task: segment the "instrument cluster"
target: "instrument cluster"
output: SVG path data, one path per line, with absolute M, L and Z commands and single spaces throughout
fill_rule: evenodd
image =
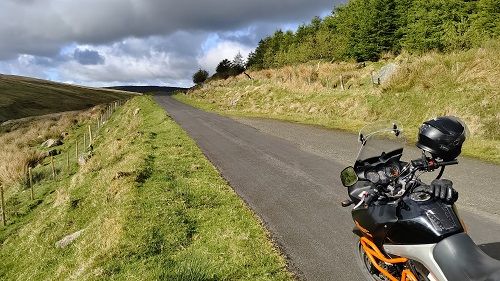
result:
M 373 168 L 367 169 L 364 173 L 366 179 L 375 184 L 387 184 L 398 177 L 400 176 L 401 168 L 399 162 L 389 162 L 391 163 L 386 163 L 382 165 L 379 165 Z

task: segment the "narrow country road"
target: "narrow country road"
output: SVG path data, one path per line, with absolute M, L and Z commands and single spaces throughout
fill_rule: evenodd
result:
M 353 225 L 349 208 L 342 208 L 339 202 L 347 197 L 338 175 L 344 167 L 351 164 L 358 148 L 355 135 L 347 133 L 315 127 L 269 120 L 238 118 L 229 118 L 199 110 L 179 102 L 165 94 L 155 96 L 156 101 L 186 130 L 234 189 L 263 221 L 289 259 L 293 268 L 299 272 L 300 277 L 309 280 L 362 280 L 354 256 L 355 238 L 351 232 Z M 500 170 L 498 166 L 461 158 L 461 165 L 452 168 L 445 176 L 454 180 L 456 188 L 460 192 L 459 207 L 473 239 L 491 256 L 500 259 L 500 194 L 498 183 L 500 179 Z M 409 148 L 410 155 L 418 152 Z

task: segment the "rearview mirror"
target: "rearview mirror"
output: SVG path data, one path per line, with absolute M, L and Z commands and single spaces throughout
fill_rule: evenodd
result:
M 358 179 L 358 177 L 353 167 L 352 166 L 348 166 L 350 167 L 347 167 L 342 171 L 340 175 L 342 183 L 345 187 L 349 187 L 352 186 L 357 183 Z

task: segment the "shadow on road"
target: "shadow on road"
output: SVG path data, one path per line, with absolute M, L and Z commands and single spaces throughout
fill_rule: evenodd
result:
M 495 242 L 497 243 L 493 243 L 483 244 L 479 245 L 480 249 L 487 254 L 492 257 L 498 260 L 500 260 L 500 242 Z

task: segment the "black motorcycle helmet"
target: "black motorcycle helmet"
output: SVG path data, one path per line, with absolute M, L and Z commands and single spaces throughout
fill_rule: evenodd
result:
M 428 152 L 435 158 L 439 158 L 445 161 L 449 161 L 455 159 L 461 152 L 462 145 L 468 134 L 468 129 L 464 122 L 458 118 L 453 116 L 446 116 L 442 117 L 438 117 L 423 123 L 419 130 L 418 141 L 416 146 L 423 150 Z

